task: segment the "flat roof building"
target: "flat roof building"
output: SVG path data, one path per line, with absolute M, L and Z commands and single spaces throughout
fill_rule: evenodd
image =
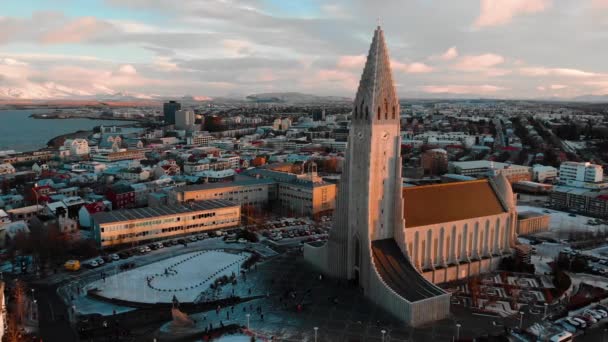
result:
M 238 226 L 240 222 L 240 205 L 224 200 L 208 200 L 179 205 L 172 205 L 157 207 L 151 207 L 101 212 L 92 215 L 94 236 L 99 246 L 103 248 L 113 246 L 146 242 L 161 239 L 213 230 Z

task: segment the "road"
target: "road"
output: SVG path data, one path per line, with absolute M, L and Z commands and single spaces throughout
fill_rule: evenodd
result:
M 76 333 L 72 328 L 69 322 L 68 317 L 67 307 L 59 297 L 56 292 L 56 288 L 52 286 L 50 287 L 38 287 L 36 291 L 36 297 L 38 305 L 39 315 L 39 323 L 40 335 L 43 341 L 60 341 L 65 342 L 78 341 L 78 337 Z

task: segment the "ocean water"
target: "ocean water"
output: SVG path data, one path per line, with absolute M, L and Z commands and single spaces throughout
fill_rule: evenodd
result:
M 46 147 L 46 143 L 51 139 L 57 136 L 81 130 L 90 130 L 96 126 L 105 125 L 124 125 L 130 123 L 129 121 L 100 120 L 80 119 L 35 119 L 28 116 L 35 113 L 53 112 L 48 110 L 0 110 L 0 150 L 14 150 L 18 152 L 35 150 Z

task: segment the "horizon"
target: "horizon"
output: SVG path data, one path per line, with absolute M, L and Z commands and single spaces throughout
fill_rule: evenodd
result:
M 84 5 L 74 0 L 47 1 L 8 1 L 0 21 L 0 100 L 59 100 L 102 99 L 109 96 L 149 99 L 191 96 L 200 99 L 267 93 L 295 92 L 323 96 L 352 96 L 357 86 L 368 45 L 378 18 L 391 48 L 391 65 L 400 98 L 439 99 L 484 99 L 566 101 L 608 95 L 608 73 L 603 66 L 606 54 L 601 48 L 608 18 L 608 0 L 585 0 L 574 4 L 548 0 L 465 0 L 457 4 L 434 1 L 406 1 L 388 0 L 380 8 L 365 0 L 324 2 L 309 0 L 285 3 L 277 0 L 183 1 L 177 6 L 167 0 L 93 0 Z

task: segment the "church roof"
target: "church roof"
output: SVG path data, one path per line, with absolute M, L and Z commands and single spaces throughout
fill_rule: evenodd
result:
M 498 196 L 487 179 L 479 180 L 403 188 L 404 215 L 406 228 L 416 227 L 489 216 L 500 214 L 505 212 Z

